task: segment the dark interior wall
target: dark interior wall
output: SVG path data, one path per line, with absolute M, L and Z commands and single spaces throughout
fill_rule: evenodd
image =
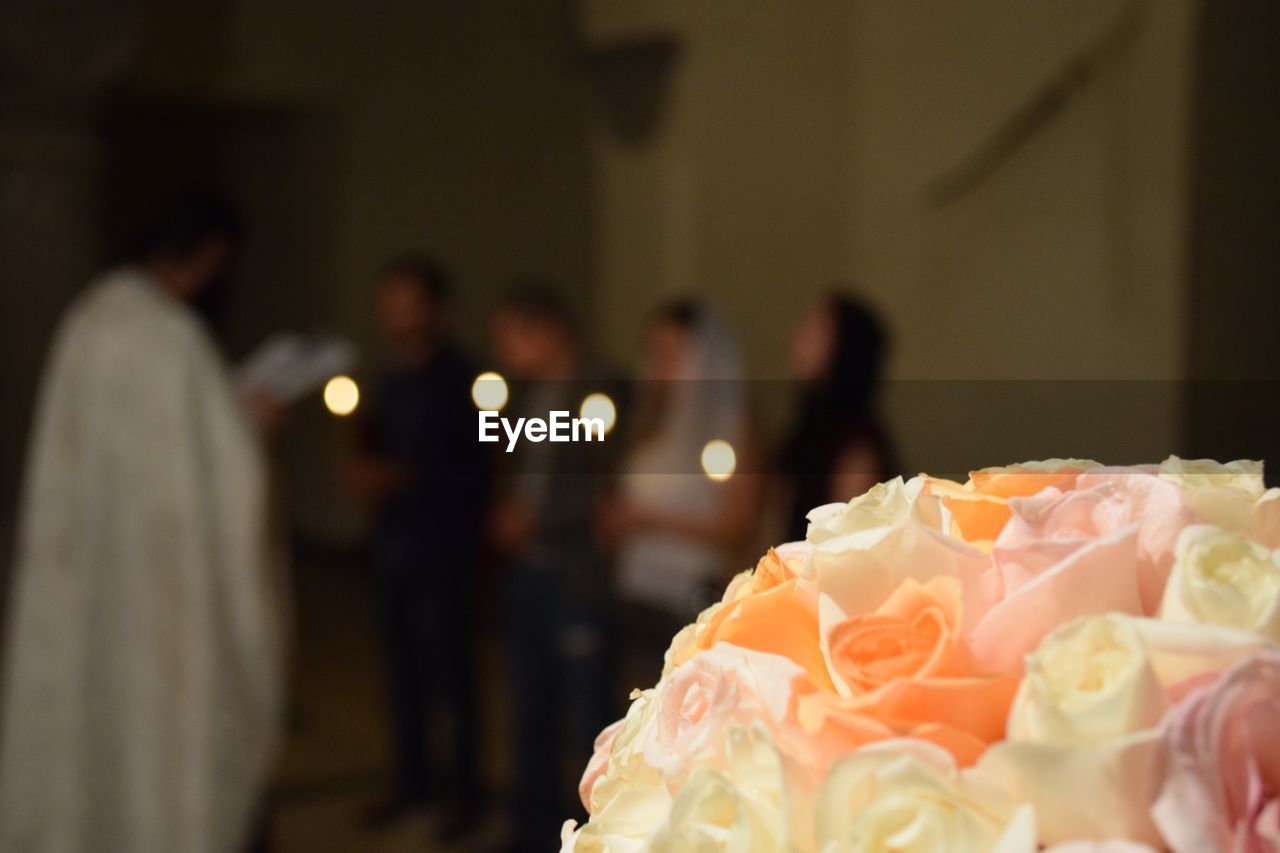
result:
M 352 338 L 363 350 L 358 379 L 373 380 L 380 358 L 372 307 L 372 277 L 389 256 L 410 249 L 434 254 L 452 271 L 457 286 L 456 321 L 465 344 L 483 358 L 485 317 L 507 282 L 517 274 L 538 273 L 560 284 L 585 316 L 593 311 L 594 224 L 585 91 L 572 44 L 571 4 L 558 0 L 472 4 L 385 0 L 373 8 L 356 0 L 316 0 L 303 6 L 200 0 L 198 17 L 209 22 L 209 37 L 164 3 L 151 4 L 147 39 L 127 85 L 129 101 L 111 134 L 125 158 L 115 173 L 142 175 L 144 183 L 161 184 L 161 169 L 181 174 L 184 164 L 206 170 L 241 198 L 250 227 L 228 334 L 233 356 L 242 354 L 273 329 L 327 328 Z M 301 405 L 280 455 L 295 526 L 311 536 L 344 541 L 360 535 L 360 513 L 343 495 L 338 476 L 349 424 L 329 418 L 312 398 Z M 175 46 L 200 41 L 189 53 Z
M 105 245 L 120 247 L 157 201 L 176 187 L 211 185 L 228 194 L 243 211 L 247 231 L 217 316 L 217 334 L 232 360 L 242 358 L 268 334 L 279 329 L 324 330 L 333 326 L 340 279 L 336 254 L 338 205 L 336 189 L 344 172 L 340 122 L 322 113 L 287 108 L 253 107 L 179 100 L 120 98 L 104 115 L 105 158 L 100 209 Z
M 87 45 L 106 43 L 120 60 L 112 75 L 89 78 L 70 97 L 42 79 L 14 79 L 0 54 L 0 341 L 3 347 L 4 411 L 0 415 L 0 544 L 6 555 L 26 439 L 28 413 L 53 321 L 154 198 L 174 185 L 194 181 L 220 184 L 241 202 L 249 225 L 224 339 L 234 359 L 275 329 L 330 329 L 352 337 L 363 349 L 365 376 L 376 366 L 379 348 L 372 322 L 371 279 L 388 255 L 409 248 L 435 253 L 452 269 L 459 284 L 458 325 L 471 348 L 481 350 L 486 312 L 512 275 L 537 271 L 561 283 L 585 315 L 593 311 L 594 221 L 585 93 L 572 42 L 570 2 L 423 3 L 418 0 L 317 0 L 304 4 L 201 0 L 177 5 L 157 0 L 121 1 L 121 36 L 98 24 Z M 295 525 L 315 535 L 345 539 L 360 535 L 360 516 L 342 497 L 337 475 L 347 431 L 312 398 L 301 405 L 280 455 Z M 60 76 L 75 63 L 57 62 Z
M 1268 0 L 1215 0 L 1202 4 L 1195 72 L 1189 251 L 1190 289 L 1187 334 L 1186 450 L 1191 454 L 1221 458 L 1261 458 L 1270 461 L 1272 485 L 1280 472 L 1280 355 L 1276 345 L 1280 324 L 1280 110 L 1280 66 L 1275 57 L 1280 40 L 1280 5 Z

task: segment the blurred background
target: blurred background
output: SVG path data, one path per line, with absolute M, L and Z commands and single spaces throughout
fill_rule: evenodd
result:
M 818 294 L 848 287 L 874 307 L 892 337 L 882 409 L 903 471 L 947 474 L 1027 458 L 1076 455 L 1111 462 L 1158 461 L 1170 453 L 1277 459 L 1277 255 L 1280 251 L 1280 6 L 1268 0 L 1095 0 L 1091 2 L 814 0 L 810 2 L 634 0 L 191 2 L 4 0 L 0 13 L 0 541 L 10 553 L 31 405 L 55 320 L 159 195 L 190 182 L 218 185 L 238 201 L 248 227 L 219 338 L 233 363 L 278 329 L 340 333 L 361 348 L 361 377 L 379 367 L 373 281 L 384 260 L 408 248 L 434 256 L 452 272 L 457 337 L 484 364 L 490 312 L 514 277 L 533 272 L 556 286 L 596 351 L 626 369 L 637 365 L 651 310 L 670 298 L 691 295 L 714 303 L 739 337 L 762 431 L 773 436 L 786 424 L 787 331 Z M 370 518 L 340 485 L 351 422 L 333 418 L 315 394 L 297 406 L 274 455 L 293 545 L 296 600 L 295 714 L 273 808 L 278 850 L 419 849 L 421 832 L 367 833 L 350 818 L 386 771 L 381 703 L 362 555 Z M 501 792 L 508 773 L 502 680 L 482 678 L 487 720 L 481 760 L 488 786 Z M 503 666 L 496 641 L 480 645 L 485 673 Z

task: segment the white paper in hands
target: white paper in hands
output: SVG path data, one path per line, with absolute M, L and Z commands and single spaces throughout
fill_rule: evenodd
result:
M 267 338 L 237 370 L 239 386 L 244 393 L 259 393 L 283 403 L 292 403 L 323 386 L 331 377 L 350 371 L 357 361 L 356 349 L 350 341 L 334 336 L 309 336 L 293 333 L 275 333 Z

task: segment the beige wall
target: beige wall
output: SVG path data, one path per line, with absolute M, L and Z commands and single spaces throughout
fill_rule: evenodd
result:
M 693 291 L 729 302 L 758 378 L 780 376 L 784 325 L 804 301 L 835 278 L 855 278 L 891 321 L 896 341 L 888 405 L 908 466 L 990 464 L 1010 457 L 1089 453 L 1113 460 L 1150 457 L 1174 450 L 1178 429 L 1175 389 L 1161 384 L 926 385 L 918 380 L 1174 379 L 1181 371 L 1191 0 L 1147 5 L 1127 37 L 1123 3 L 1031 4 L 1008 0 L 961 4 L 925 2 L 646 4 L 599 0 L 587 3 L 589 33 L 602 44 L 624 35 L 667 30 L 685 49 L 659 134 L 639 151 L 598 136 L 603 321 L 615 340 L 634 340 L 642 308 L 666 292 Z M 941 200 L 938 187 L 973 162 L 1003 126 L 1056 85 L 1064 94 L 964 192 Z
M 645 311 L 673 294 L 700 294 L 717 301 L 740 329 L 755 378 L 777 378 L 786 374 L 779 360 L 780 334 L 811 293 L 852 271 L 849 257 L 851 148 L 850 102 L 850 3 L 822 1 L 800 4 L 755 0 L 731 3 L 630 3 L 617 0 L 583 2 L 583 38 L 601 49 L 630 37 L 666 32 L 678 39 L 680 54 L 659 127 L 643 145 L 625 144 L 598 126 L 593 146 L 597 167 L 602 325 L 625 352 L 636 348 Z

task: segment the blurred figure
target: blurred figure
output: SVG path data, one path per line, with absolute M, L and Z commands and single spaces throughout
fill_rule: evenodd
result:
M 815 507 L 832 502 L 845 502 L 897 473 L 891 445 L 875 413 L 874 405 L 887 345 L 881 325 L 867 307 L 845 295 L 833 293 L 819 300 L 799 321 L 793 332 L 790 350 L 791 372 L 802 389 L 799 413 L 781 447 L 779 467 L 788 484 L 787 534 L 790 540 L 804 539 L 807 528 L 806 514 Z
M 0 849 L 16 851 L 108 851 L 237 853 L 245 848 L 277 747 L 283 678 L 275 556 L 268 545 L 268 482 L 259 438 L 212 342 L 189 306 L 226 265 L 239 233 L 238 218 L 225 200 L 200 192 L 172 198 L 139 240 L 137 264 L 106 274 L 70 307 L 57 334 L 41 391 L 29 460 L 12 601 L 0 765 Z M 279 414 L 267 400 L 253 409 L 269 422 Z
M 714 311 L 704 304 L 681 300 L 658 310 L 648 332 L 639 417 L 623 467 L 619 495 L 607 517 L 607 530 L 618 546 L 617 578 L 622 599 L 629 606 L 628 637 L 633 669 L 638 656 L 642 661 L 635 676 L 644 680 L 631 686 L 648 686 L 656 681 L 667 645 L 675 632 L 720 596 L 759 519 L 760 479 L 751 473 L 753 455 L 741 354 L 735 335 Z M 737 453 L 738 472 L 725 481 L 715 481 L 701 471 L 701 456 L 708 442 L 726 440 Z
M 590 755 L 595 735 L 613 720 L 611 587 L 606 559 L 596 542 L 597 511 L 608 484 L 612 443 L 525 442 L 516 447 L 511 482 L 494 519 L 494 543 L 509 558 L 506 575 L 507 621 L 516 753 L 514 807 L 517 829 L 516 849 L 533 851 L 558 848 L 558 827 L 573 808 L 574 780 Z M 586 394 L 603 391 L 618 399 L 618 389 L 591 377 L 567 309 L 558 296 L 544 285 L 531 283 L 512 291 L 492 319 L 493 344 L 501 367 L 520 382 L 508 417 L 547 417 L 552 410 L 577 412 Z
M 387 264 L 378 279 L 377 317 L 392 357 L 364 427 L 363 447 L 348 469 L 350 484 L 373 506 L 376 522 L 373 536 L 379 622 L 387 679 L 394 786 L 387 800 L 374 807 L 366 817 L 375 824 L 406 815 L 431 799 L 447 798 L 450 812 L 440 836 L 454 838 L 473 828 L 479 805 L 477 704 L 475 690 L 475 634 L 472 619 L 473 579 L 489 493 L 489 472 L 485 454 L 476 437 L 476 414 L 469 395 L 475 369 L 450 339 L 447 328 L 448 286 L 442 270 L 425 258 L 405 257 Z M 452 720 L 451 764 L 441 774 L 430 767 L 427 722 L 433 699 L 445 707 Z

